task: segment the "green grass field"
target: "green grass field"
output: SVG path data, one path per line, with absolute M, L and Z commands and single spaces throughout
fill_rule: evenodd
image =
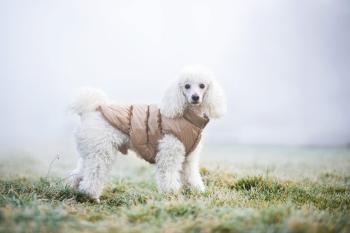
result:
M 9 154 L 0 157 L 0 232 L 147 232 L 345 232 L 350 232 L 350 150 L 339 148 L 293 148 L 224 146 L 226 147 L 209 147 L 204 151 L 201 171 L 208 190 L 204 194 L 185 190 L 173 195 L 158 194 L 154 178 L 154 168 L 132 155 L 118 159 L 99 204 L 91 202 L 83 194 L 75 192 L 67 185 L 67 174 L 74 166 L 75 157 L 71 152 L 61 156 L 49 169 L 49 165 L 54 156 L 23 154 Z

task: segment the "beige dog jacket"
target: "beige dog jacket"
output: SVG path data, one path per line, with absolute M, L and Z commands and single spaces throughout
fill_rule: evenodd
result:
M 133 148 L 147 161 L 151 163 L 155 163 L 155 158 L 157 151 L 158 142 L 164 134 L 171 134 L 178 138 L 185 146 L 186 155 L 192 152 L 198 144 L 201 138 L 201 133 L 209 120 L 207 116 L 199 116 L 193 111 L 189 109 L 185 111 L 183 117 L 175 118 L 168 118 L 161 115 L 159 108 L 155 105 L 132 105 L 128 106 L 112 105 L 101 105 L 98 109 L 109 123 L 113 126 L 129 136 Z M 130 145 L 123 145 L 117 150 L 126 155 Z

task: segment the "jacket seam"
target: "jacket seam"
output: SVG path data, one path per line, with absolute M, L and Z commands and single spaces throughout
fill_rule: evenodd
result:
M 194 149 L 198 146 L 199 140 L 201 137 L 201 135 L 202 131 L 199 131 L 199 132 L 194 143 L 191 147 L 187 154 L 185 155 L 187 156 L 191 153 L 192 153 Z
M 133 105 L 130 105 L 129 116 L 129 123 L 128 121 L 129 126 L 128 124 L 129 129 L 128 132 L 130 137 L 131 129 L 131 122 L 133 115 Z
M 149 142 L 149 123 L 150 111 L 150 107 L 151 106 L 147 105 L 147 109 L 146 120 L 145 125 L 146 123 L 146 135 L 147 145 Z

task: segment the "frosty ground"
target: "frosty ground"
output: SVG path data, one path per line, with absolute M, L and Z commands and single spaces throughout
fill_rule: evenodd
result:
M 0 232 L 216 232 L 350 232 L 350 150 L 346 148 L 302 148 L 258 146 L 209 146 L 203 151 L 201 171 L 208 190 L 203 194 L 184 189 L 177 194 L 167 195 L 158 193 L 154 179 L 154 167 L 138 159 L 133 155 L 118 157 L 109 181 L 99 204 L 92 202 L 83 194 L 75 192 L 67 185 L 69 171 L 75 167 L 76 155 L 72 152 L 61 152 L 57 150 L 50 150 L 37 154 L 25 152 L 3 152 L 0 158 Z

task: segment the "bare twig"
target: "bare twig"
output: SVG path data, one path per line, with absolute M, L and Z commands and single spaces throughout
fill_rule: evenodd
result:
M 55 161 L 60 159 L 60 155 L 58 152 L 57 154 L 50 163 L 49 166 L 46 176 L 46 178 L 48 178 L 50 174 L 52 167 Z

